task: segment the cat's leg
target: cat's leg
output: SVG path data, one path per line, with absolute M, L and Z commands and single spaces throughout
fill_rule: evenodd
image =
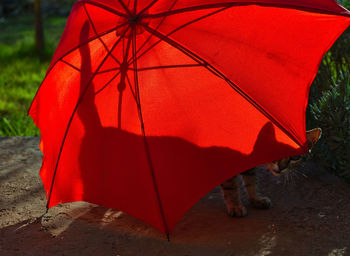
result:
M 242 177 L 243 177 L 245 183 L 245 187 L 247 191 L 249 199 L 252 204 L 255 208 L 263 209 L 267 209 L 271 207 L 271 200 L 267 197 L 261 195 L 259 191 L 259 186 L 257 179 L 256 171 L 254 168 L 242 173 Z
M 240 194 L 239 183 L 238 177 L 236 176 L 229 179 L 222 184 L 221 183 L 221 188 L 226 206 L 228 215 L 231 216 L 242 217 L 247 215 L 247 211 L 246 207 L 242 205 Z

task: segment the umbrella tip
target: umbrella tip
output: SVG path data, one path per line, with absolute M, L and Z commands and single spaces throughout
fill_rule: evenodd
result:
M 170 237 L 168 233 L 166 234 L 168 242 L 170 242 Z

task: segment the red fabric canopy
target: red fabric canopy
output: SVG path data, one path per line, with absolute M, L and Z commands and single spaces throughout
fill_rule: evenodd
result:
M 41 132 L 42 139 L 41 146 L 44 156 L 40 174 L 45 187 L 49 208 L 61 202 L 86 201 L 122 210 L 149 223 L 168 234 L 183 215 L 193 204 L 214 187 L 231 177 L 259 164 L 306 152 L 305 115 L 309 89 L 323 55 L 350 23 L 349 12 L 332 0 L 271 0 L 267 1 L 189 0 L 130 1 L 120 0 L 81 0 L 74 5 L 62 37 L 45 78 L 33 102 L 29 112 Z

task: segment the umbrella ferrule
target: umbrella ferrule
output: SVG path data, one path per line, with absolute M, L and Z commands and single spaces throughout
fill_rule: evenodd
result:
M 139 22 L 140 18 L 140 16 L 136 14 L 134 15 L 129 18 L 129 22 L 132 24 L 137 24 Z

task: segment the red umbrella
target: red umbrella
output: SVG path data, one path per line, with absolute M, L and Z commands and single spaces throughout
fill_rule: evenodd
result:
M 259 0 L 252 1 L 222 0 L 81 0 L 74 5 L 62 37 L 45 78 L 33 102 L 29 112 L 41 132 L 41 146 L 44 156 L 40 174 L 46 190 L 48 208 L 61 203 L 76 201 L 85 201 L 118 209 L 146 221 L 167 235 L 191 206 L 211 189 L 234 175 L 262 163 L 306 152 L 305 117 L 309 88 L 315 76 L 322 57 L 336 39 L 350 24 L 350 13 L 332 0 Z

